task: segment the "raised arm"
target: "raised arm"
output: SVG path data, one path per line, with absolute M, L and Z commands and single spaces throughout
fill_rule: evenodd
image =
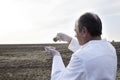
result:
M 63 33 L 58 33 L 54 39 L 52 40 L 57 41 L 65 41 L 69 43 L 68 49 L 69 49 L 74 52 L 80 48 L 80 46 L 77 40 L 75 39 L 74 39 L 68 35 Z

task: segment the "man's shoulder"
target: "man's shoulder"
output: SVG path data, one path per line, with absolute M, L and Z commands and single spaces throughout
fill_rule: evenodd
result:
M 100 56 L 106 55 L 110 55 L 111 52 L 111 54 L 114 53 L 114 47 L 108 42 L 103 43 L 105 42 L 101 43 L 92 43 L 84 46 L 75 52 L 75 55 L 79 57 L 80 58 L 85 59 L 83 60 L 88 60 L 99 57 Z
M 97 52 L 95 48 L 92 46 L 87 46 L 83 48 L 81 48 L 74 53 L 74 55 L 78 56 L 77 57 L 82 59 L 85 60 L 90 59 L 88 58 L 93 57 L 97 54 L 94 54 Z

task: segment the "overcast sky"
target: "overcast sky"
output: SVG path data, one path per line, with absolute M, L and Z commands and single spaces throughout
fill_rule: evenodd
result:
M 72 36 L 73 38 L 75 33 L 74 30 L 74 26 L 75 22 L 80 16 L 82 14 L 86 12 L 93 12 L 97 14 L 101 18 L 103 25 L 103 33 L 102 37 L 107 39 L 109 41 L 115 40 L 116 41 L 120 41 L 120 0 L 0 0 L 0 44 L 16 44 L 31 43 L 29 44 L 36 43 L 53 43 L 52 39 L 58 32 L 62 32 Z

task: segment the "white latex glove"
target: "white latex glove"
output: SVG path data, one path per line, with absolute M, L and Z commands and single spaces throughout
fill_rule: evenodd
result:
M 57 36 L 53 39 L 55 42 L 59 40 L 60 41 L 65 41 L 70 42 L 72 39 L 73 38 L 63 33 L 57 33 Z
M 60 56 L 60 51 L 59 53 L 56 49 L 55 51 L 55 47 L 51 47 L 49 46 L 50 47 L 45 47 L 45 51 L 52 55 L 53 56 L 58 55 L 56 56 Z

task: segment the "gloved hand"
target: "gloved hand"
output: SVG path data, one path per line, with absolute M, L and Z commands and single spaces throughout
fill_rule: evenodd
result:
M 45 51 L 46 51 L 53 56 L 58 55 L 56 56 L 60 56 L 60 51 L 59 53 L 56 49 L 55 51 L 55 47 L 52 47 L 48 46 L 50 47 L 45 47 Z
M 73 38 L 63 33 L 57 33 L 57 36 L 53 39 L 55 42 L 59 40 L 60 41 L 65 41 L 70 42 L 72 39 Z

